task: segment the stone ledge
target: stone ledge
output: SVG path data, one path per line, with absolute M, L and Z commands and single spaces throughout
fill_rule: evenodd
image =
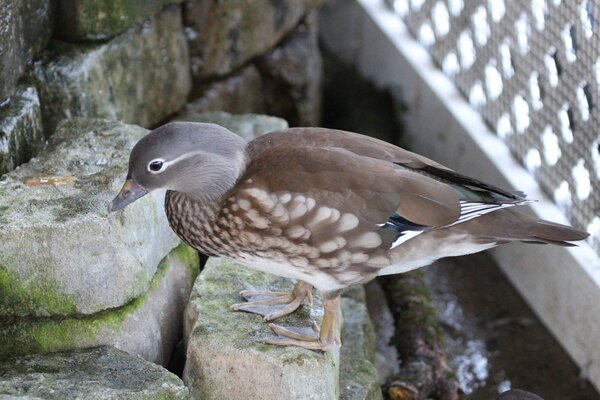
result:
M 187 340 L 187 361 L 184 373 L 184 379 L 194 397 L 205 399 L 243 398 L 260 399 L 334 399 L 339 397 L 338 373 L 339 367 L 339 350 L 329 353 L 316 352 L 296 347 L 282 347 L 258 343 L 260 339 L 273 334 L 260 315 L 231 311 L 229 305 L 242 301 L 238 294 L 243 289 L 286 291 L 292 290 L 292 283 L 282 278 L 253 271 L 222 259 L 210 259 L 195 284 L 184 319 L 184 336 Z M 312 309 L 306 306 L 292 314 L 277 320 L 281 325 L 310 326 L 311 318 L 320 321 L 322 310 L 317 302 Z
M 0 399 L 36 399 L 40 398 L 56 400 L 69 399 L 127 400 L 149 400 L 154 399 L 185 400 L 190 399 L 189 391 L 178 377 L 159 366 L 111 347 L 98 347 L 89 349 L 23 357 L 0 362 Z
M 125 306 L 84 317 L 29 319 L 23 319 L 0 321 L 0 358 L 36 353 L 51 352 L 108 344 L 156 363 L 166 365 L 173 349 L 181 334 L 183 312 L 199 267 L 199 260 L 196 252 L 186 245 L 180 245 L 177 249 L 173 250 L 159 265 L 148 291 Z
M 0 183 L 0 291 L 0 316 L 24 316 L 45 317 L 55 315 L 92 314 L 103 310 L 122 306 L 146 291 L 160 261 L 179 241 L 171 231 L 163 211 L 164 193 L 157 192 L 143 198 L 116 215 L 107 216 L 106 206 L 123 183 L 130 149 L 147 131 L 140 127 L 102 120 L 72 120 L 63 124 L 43 154 L 6 175 Z M 51 177 L 49 182 L 43 183 L 43 177 Z

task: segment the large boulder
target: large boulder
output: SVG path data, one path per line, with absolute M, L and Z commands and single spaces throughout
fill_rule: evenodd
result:
M 119 400 L 164 400 L 185 400 L 190 399 L 189 391 L 178 377 L 159 366 L 111 347 L 105 346 L 94 348 L 23 357 L 0 362 L 0 399 L 47 399 L 52 400 L 75 399 Z
M 180 7 L 171 5 L 140 26 L 131 29 L 105 43 L 92 45 L 83 45 L 53 42 L 40 61 L 35 63 L 31 74 L 39 92 L 47 134 L 52 132 L 61 119 L 76 117 L 94 117 L 114 119 L 149 127 L 161 121 L 167 116 L 178 110 L 185 102 L 191 87 L 190 67 L 186 40 L 183 31 Z
M 308 350 L 293 346 L 283 347 L 260 343 L 260 339 L 274 335 L 260 315 L 232 311 L 229 306 L 242 301 L 237 292 L 248 289 L 257 290 L 290 291 L 293 284 L 288 280 L 271 275 L 253 271 L 222 259 L 210 259 L 204 268 L 193 289 L 184 319 L 185 337 L 187 341 L 187 360 L 183 377 L 193 396 L 204 399 L 222 399 L 227 398 L 246 399 L 336 399 L 339 395 L 338 375 L 339 369 L 339 349 L 326 353 Z M 320 323 L 322 313 L 319 300 L 315 298 L 313 309 L 306 306 L 292 314 L 277 320 L 281 325 L 311 326 L 311 318 Z
M 198 254 L 187 245 L 182 245 L 170 253 L 159 265 L 147 291 L 124 306 L 85 316 L 76 315 L 57 318 L 30 318 L 10 320 L 6 319 L 0 320 L 0 358 L 36 353 L 51 352 L 102 345 L 112 345 L 120 349 L 140 356 L 149 361 L 164 365 L 168 364 L 170 356 L 182 333 L 182 315 L 199 268 Z
M 271 49 L 287 34 L 292 30 L 311 8 L 319 4 L 320 0 L 275 1 L 269 0 L 256 0 L 200 1 L 191 0 L 184 3 L 184 21 L 190 46 L 193 76 L 196 81 L 200 82 L 209 77 L 226 75 L 255 57 L 264 53 Z
M 41 50 L 45 47 L 51 38 L 54 19 L 54 2 L 50 0 L 0 0 L 0 106 L 12 95 L 17 81 L 23 74 L 27 65 L 35 56 Z
M 25 316 L 38 317 L 75 314 L 92 314 L 103 310 L 122 306 L 147 291 L 159 261 L 180 242 L 169 228 L 163 209 L 164 193 L 155 192 L 141 199 L 117 214 L 107 216 L 107 205 L 118 191 L 125 178 L 130 148 L 147 133 L 145 129 L 113 121 L 76 119 L 63 123 L 43 154 L 4 176 L 0 183 L 0 310 L 0 316 Z
M 182 0 L 131 0 L 125 1 L 103 0 L 57 0 L 55 35 L 63 40 L 76 42 L 81 41 L 104 40 L 112 37 L 140 22 L 152 16 L 168 3 L 181 3 Z
M 0 175 L 1 175 L 13 169 L 17 166 L 29 160 L 32 156 L 36 155 L 43 146 L 45 141 L 39 99 L 35 87 L 22 85 L 19 85 L 8 105 L 0 109 Z

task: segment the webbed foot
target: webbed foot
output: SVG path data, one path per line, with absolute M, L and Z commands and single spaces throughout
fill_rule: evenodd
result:
M 231 305 L 232 310 L 244 311 L 258 314 L 264 316 L 264 321 L 270 321 L 289 314 L 293 312 L 302 305 L 305 299 L 311 306 L 313 302 L 312 291 L 312 286 L 304 281 L 298 281 L 291 293 L 266 291 L 254 291 L 244 290 L 239 294 L 248 302 Z

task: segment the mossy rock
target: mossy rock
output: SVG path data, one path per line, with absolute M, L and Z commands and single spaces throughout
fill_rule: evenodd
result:
M 125 177 L 130 148 L 148 132 L 142 128 L 113 121 L 74 119 L 63 124 L 43 154 L 4 176 L 0 184 L 0 281 L 0 317 L 43 317 L 74 314 L 89 315 L 103 310 L 122 306 L 147 291 L 159 261 L 180 242 L 172 232 L 163 211 L 164 193 L 157 192 L 143 198 L 118 214 L 107 216 L 107 205 L 118 191 Z
M 210 259 L 195 284 L 185 316 L 185 335 L 188 347 L 184 379 L 193 396 L 204 399 L 241 398 L 269 399 L 276 398 L 331 399 L 339 397 L 339 349 L 326 353 L 291 346 L 284 347 L 260 343 L 262 338 L 274 335 L 260 315 L 234 311 L 230 309 L 230 305 L 243 301 L 237 294 L 242 290 L 290 291 L 294 285 L 291 281 L 268 274 L 257 272 L 223 259 Z M 278 324 L 304 327 L 310 327 L 312 318 L 319 323 L 323 313 L 319 299 L 315 297 L 315 304 L 311 307 L 305 306 L 288 316 L 277 319 Z
M 51 133 L 62 119 L 77 117 L 107 118 L 150 127 L 160 122 L 183 106 L 191 89 L 191 78 L 187 44 L 183 30 L 180 7 L 170 6 L 157 14 L 143 24 L 137 26 L 106 42 L 95 44 L 72 44 L 55 40 L 34 64 L 30 76 L 38 89 L 47 133 Z
M 72 42 L 106 40 L 151 17 L 163 7 L 169 4 L 180 3 L 184 0 L 61 0 L 57 2 L 55 35 L 63 40 Z
M 189 391 L 178 377 L 159 366 L 138 357 L 108 346 L 102 346 L 93 348 L 14 358 L 0 363 L 0 398 L 13 399 L 48 399 L 52 400 L 73 399 L 126 400 L 185 400 L 190 399 Z
M 75 316 L 59 318 L 0 319 L 0 358 L 37 353 L 52 352 L 108 344 L 141 356 L 147 360 L 161 364 L 167 364 L 172 350 L 181 335 L 182 318 L 185 305 L 199 269 L 198 253 L 186 245 L 180 245 L 161 261 L 147 291 L 124 306 L 87 316 Z

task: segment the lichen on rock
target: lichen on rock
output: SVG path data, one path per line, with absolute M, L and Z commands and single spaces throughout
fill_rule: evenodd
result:
M 50 352 L 108 344 L 160 364 L 168 363 L 171 352 L 181 335 L 183 311 L 194 281 L 198 273 L 199 263 L 197 253 L 186 245 L 180 245 L 161 261 L 151 282 L 148 291 L 121 307 L 103 311 L 88 316 L 76 315 L 59 318 L 38 318 L 16 319 L 0 318 L 0 358 L 37 353 Z
M 14 358 L 0 362 L 0 397 L 13 399 L 20 398 L 35 399 L 39 398 L 50 399 L 78 399 L 161 400 L 185 400 L 190 399 L 189 391 L 178 377 L 157 365 L 109 346 L 102 346 L 93 348 Z
M 107 205 L 118 190 L 124 179 L 130 149 L 147 131 L 142 128 L 113 121 L 75 119 L 63 124 L 44 153 L 6 175 L 0 183 L 0 202 L 2 229 L 0 233 L 0 316 L 29 316 L 38 317 L 75 314 L 92 314 L 105 309 L 119 307 L 145 292 L 160 260 L 179 242 L 170 229 L 163 210 L 164 193 L 157 192 L 147 196 L 116 215 L 107 216 Z
M 91 117 L 117 119 L 129 123 L 150 127 L 176 111 L 184 104 L 191 87 L 188 51 L 182 25 L 180 8 L 171 5 L 146 22 L 125 32 L 105 43 L 93 44 L 72 44 L 54 41 L 39 60 L 35 62 L 30 75 L 38 89 L 47 133 L 51 133 L 62 119 L 77 117 Z

